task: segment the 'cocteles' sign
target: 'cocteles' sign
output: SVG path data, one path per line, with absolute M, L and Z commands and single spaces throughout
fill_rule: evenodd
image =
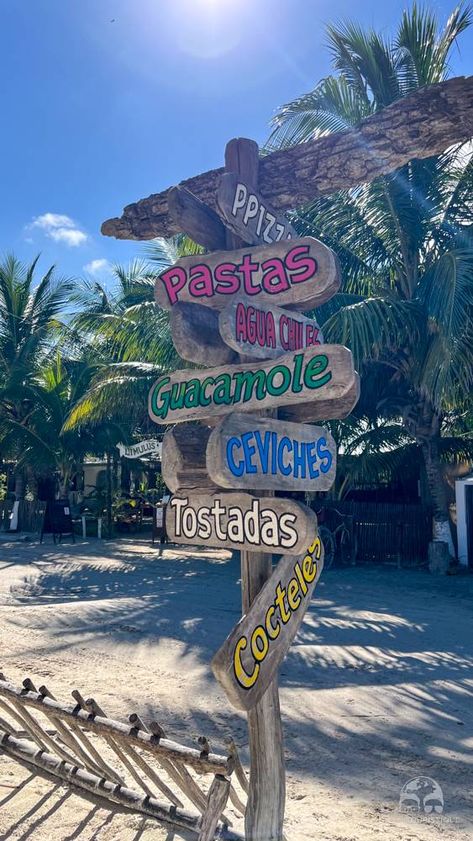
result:
M 245 710 L 251 709 L 260 699 L 273 679 L 299 628 L 323 568 L 323 547 L 320 539 L 317 535 L 302 556 L 292 555 L 283 557 L 245 615 L 236 626 L 212 660 L 212 668 L 216 677 L 223 686 L 230 701 L 235 707 Z

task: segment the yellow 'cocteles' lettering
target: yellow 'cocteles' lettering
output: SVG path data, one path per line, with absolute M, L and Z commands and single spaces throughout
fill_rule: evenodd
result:
M 322 548 L 320 538 L 316 537 L 309 548 L 301 563 L 296 562 L 293 569 L 294 574 L 284 588 L 279 581 L 274 592 L 274 597 L 265 614 L 264 625 L 257 625 L 249 637 L 242 636 L 236 644 L 233 656 L 233 671 L 238 682 L 244 689 L 251 689 L 257 681 L 260 671 L 260 666 L 264 661 L 270 649 L 271 643 L 279 637 L 282 625 L 286 625 L 290 621 L 292 616 L 299 609 L 303 599 L 308 593 L 308 585 L 315 580 L 318 568 L 317 563 L 321 556 Z M 249 642 L 249 651 L 243 664 L 242 654 L 248 647 Z

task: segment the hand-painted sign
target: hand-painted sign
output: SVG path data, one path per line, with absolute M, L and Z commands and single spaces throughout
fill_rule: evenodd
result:
M 166 511 L 166 529 L 170 542 L 234 549 L 251 549 L 266 552 L 303 552 L 316 528 L 317 522 L 314 512 L 306 506 L 293 500 L 274 498 L 257 498 L 245 493 L 222 493 L 194 494 L 172 497 Z
M 233 173 L 224 173 L 220 179 L 217 194 L 217 205 L 220 213 L 229 228 L 242 238 L 244 242 L 251 244 L 268 243 L 297 238 L 297 233 L 287 218 L 273 210 L 262 196 L 246 185 L 239 176 Z
M 270 305 L 260 306 L 247 299 L 233 302 L 220 312 L 218 323 L 220 335 L 227 345 L 242 354 L 258 358 L 276 358 L 287 352 L 323 344 L 323 335 L 316 321 L 300 314 Z
M 165 309 L 170 309 L 179 302 L 197 303 L 217 309 L 222 309 L 233 300 L 245 295 L 257 299 L 259 304 L 275 303 L 299 310 L 308 310 L 325 302 L 337 292 L 340 284 L 340 272 L 336 256 L 326 245 L 311 237 L 296 239 L 248 249 L 240 249 L 232 252 L 220 251 L 205 255 L 195 255 L 182 258 L 173 266 L 162 272 L 156 281 L 155 292 L 156 302 Z
M 149 439 L 133 445 L 117 444 L 119 451 L 120 457 L 130 458 L 131 459 L 140 458 L 146 456 L 151 456 L 157 459 L 161 459 L 162 443 L 152 439 Z
M 241 619 L 212 660 L 212 668 L 217 679 L 223 687 L 231 703 L 238 709 L 247 710 L 252 708 L 260 699 L 273 679 L 299 628 L 323 568 L 323 548 L 321 540 L 317 535 L 301 560 L 300 555 L 284 556 L 252 604 L 247 614 Z
M 239 413 L 233 413 L 219 423 L 211 433 L 207 444 L 206 463 L 209 476 L 217 486 L 232 489 L 260 489 L 322 491 L 328 490 L 335 480 L 336 468 L 336 444 L 329 432 L 320 427 L 288 423 L 274 419 Z
M 195 371 L 187 370 L 160 377 L 150 390 L 149 399 L 149 415 L 157 424 L 164 424 L 208 417 L 217 414 L 228 414 L 238 409 L 246 411 L 317 401 L 326 403 L 325 413 L 319 419 L 337 417 L 337 403 L 355 377 L 351 352 L 342 345 L 326 345 L 321 348 L 314 347 L 295 353 L 286 354 L 277 360 L 269 360 L 265 362 L 233 365 L 222 368 Z

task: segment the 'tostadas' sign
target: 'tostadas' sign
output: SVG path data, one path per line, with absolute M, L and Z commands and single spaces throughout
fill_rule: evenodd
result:
M 310 536 L 316 531 L 317 521 L 315 513 L 303 504 L 288 499 L 257 498 L 245 493 L 221 493 L 172 496 L 166 511 L 166 529 L 170 542 L 234 549 L 251 549 L 266 552 L 302 552 L 310 540 Z
M 239 413 L 233 413 L 219 423 L 211 433 L 207 444 L 206 461 L 208 474 L 216 485 L 227 488 L 245 488 L 287 490 L 327 491 L 335 481 L 336 467 L 336 444 L 329 432 L 321 427 L 288 423 L 274 419 Z
M 323 568 L 323 545 L 318 535 L 306 550 L 304 556 L 294 555 L 283 557 L 245 615 L 236 626 L 212 660 L 212 668 L 217 679 L 223 687 L 231 703 L 239 709 L 249 710 L 258 702 L 272 681 L 298 630 L 311 599 L 312 594 Z
M 133 445 L 118 444 L 119 453 L 121 457 L 131 458 L 139 458 L 145 456 L 152 456 L 157 459 L 161 458 L 162 443 L 153 439 L 149 439 Z
M 228 227 L 240 236 L 244 242 L 252 244 L 264 243 L 268 244 L 297 237 L 297 233 L 287 218 L 275 212 L 261 195 L 246 185 L 239 176 L 234 173 L 226 173 L 221 176 L 217 192 L 217 206 Z
M 336 293 L 340 285 L 340 273 L 337 258 L 329 248 L 314 238 L 305 237 L 299 239 L 228 252 L 224 251 L 203 255 L 195 255 L 182 258 L 172 267 L 162 272 L 156 281 L 155 292 L 156 302 L 165 309 L 170 309 L 179 302 L 199 303 L 217 309 L 222 309 L 233 299 L 246 295 L 257 299 L 259 303 L 274 303 L 300 310 L 308 310 L 325 302 Z
M 156 423 L 164 424 L 208 417 L 217 414 L 228 414 L 237 409 L 249 411 L 259 409 L 319 401 L 324 403 L 326 415 L 320 415 L 321 419 L 337 417 L 337 400 L 342 398 L 355 377 L 352 356 L 347 347 L 336 345 L 326 345 L 321 348 L 314 347 L 295 353 L 284 354 L 279 359 L 196 371 L 186 370 L 159 378 L 150 390 L 149 399 L 149 415 Z
M 219 332 L 226 345 L 243 354 L 258 358 L 276 358 L 287 352 L 323 344 L 323 335 L 316 321 L 295 312 L 290 312 L 279 307 L 269 305 L 261 306 L 249 300 L 234 301 L 219 314 Z

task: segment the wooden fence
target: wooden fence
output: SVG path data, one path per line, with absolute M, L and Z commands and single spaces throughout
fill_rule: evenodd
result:
M 39 533 L 41 529 L 46 503 L 35 500 L 36 501 L 21 500 L 19 505 L 18 518 L 18 531 Z M 5 532 L 9 531 L 10 522 L 10 518 L 14 504 L 13 500 L 5 500 L 0 503 L 0 531 Z
M 400 562 L 408 563 L 426 560 L 428 546 L 432 533 L 432 517 L 431 510 L 427 505 L 415 504 L 372 503 L 356 501 L 342 501 L 328 504 L 324 507 L 332 507 L 345 514 L 353 516 L 357 547 L 357 561 Z

